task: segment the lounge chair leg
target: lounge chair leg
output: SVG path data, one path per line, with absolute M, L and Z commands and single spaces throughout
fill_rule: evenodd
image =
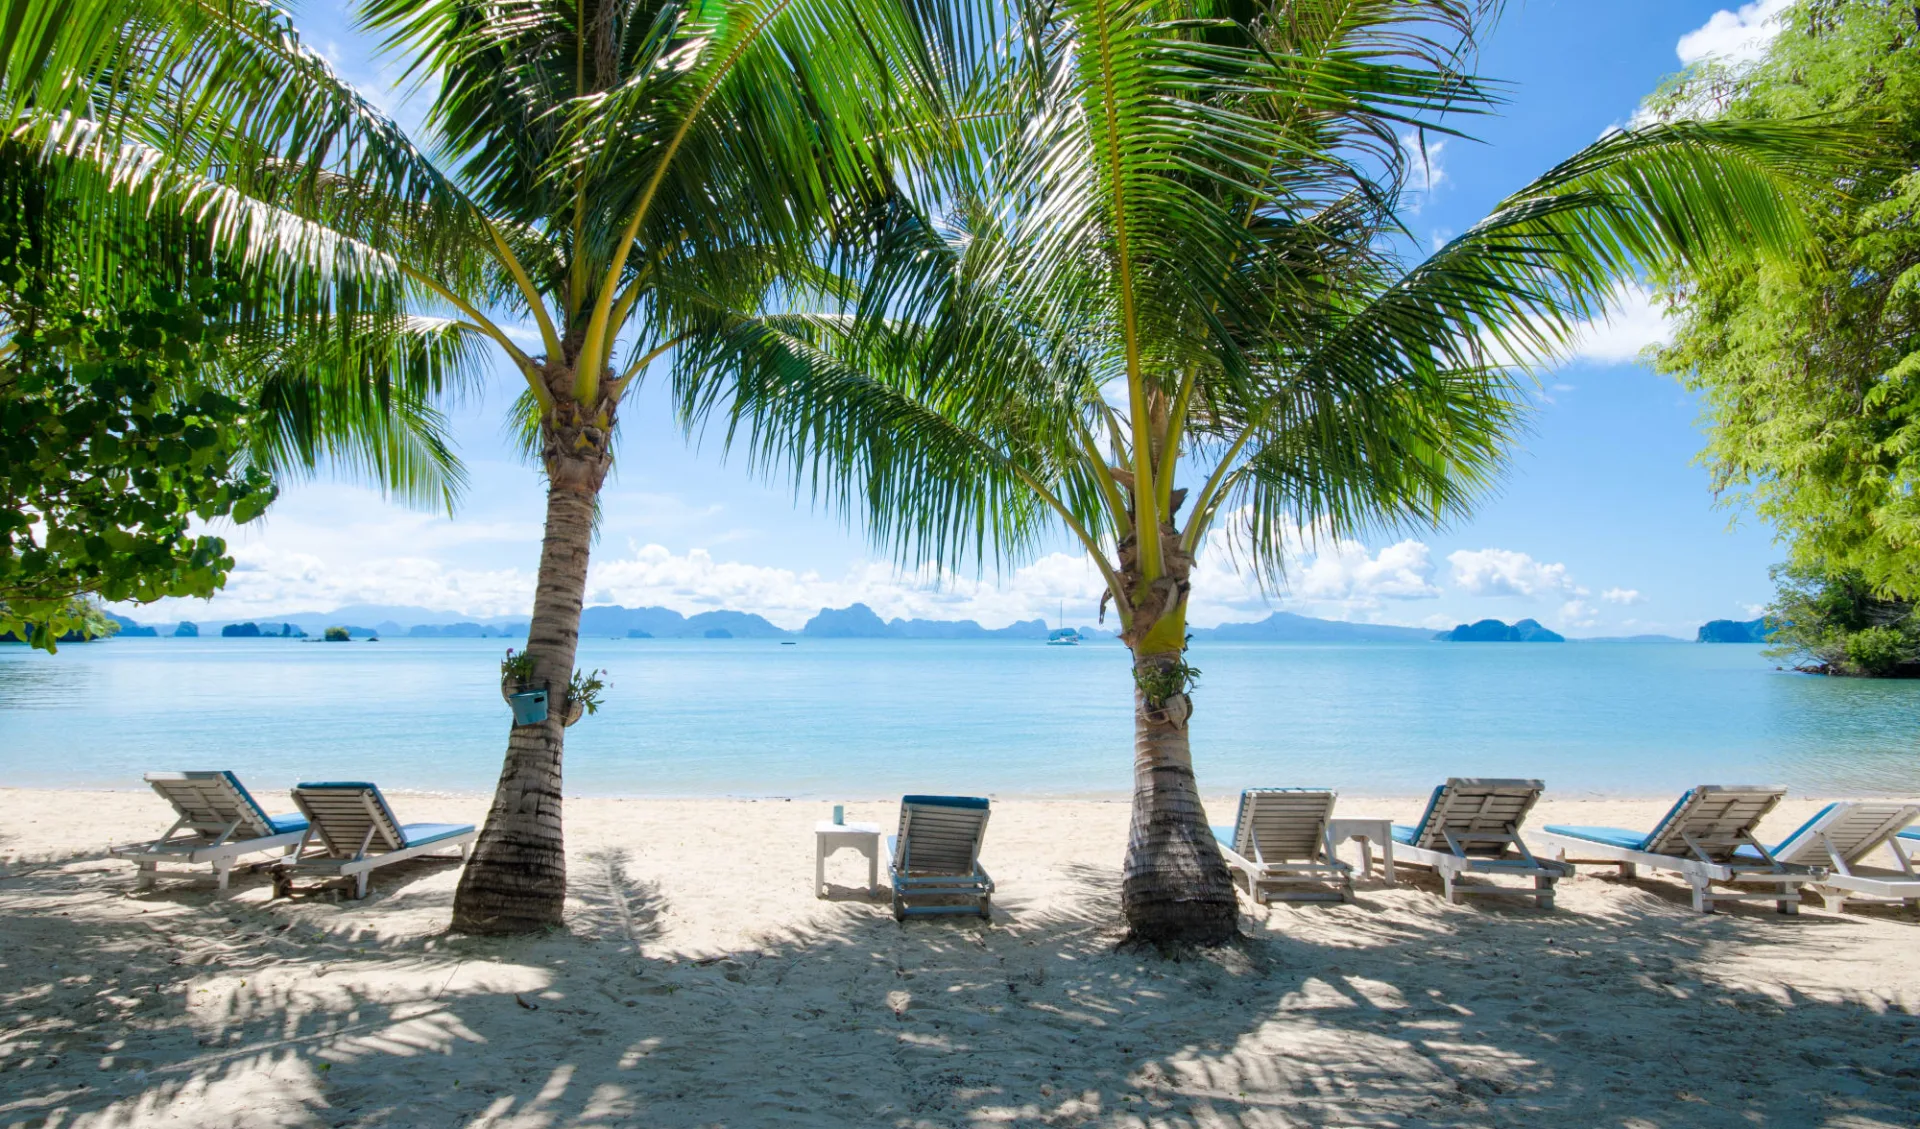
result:
M 906 914 L 905 903 L 898 890 L 894 890 L 892 897 L 892 914 L 896 921 L 904 921 Z
M 1352 879 L 1348 878 L 1340 887 L 1340 895 L 1342 902 L 1351 904 L 1356 901 Z
M 148 890 L 153 888 L 157 874 L 157 864 L 150 862 L 138 862 L 137 866 L 136 889 L 143 890 Z
M 1624 879 L 1637 879 L 1638 875 L 1638 869 L 1637 864 L 1629 862 L 1623 862 L 1618 864 L 1619 876 Z
M 1776 902 L 1776 912 L 1785 915 L 1797 915 L 1799 907 L 1799 900 L 1796 896 L 1792 898 L 1784 898 Z
M 1714 912 L 1712 900 L 1704 883 L 1694 882 L 1692 886 L 1692 907 L 1697 912 L 1710 914 Z
M 984 919 L 991 920 L 990 903 L 990 896 L 983 896 L 980 900 L 980 916 Z
M 1550 910 L 1554 908 L 1556 878 L 1541 876 L 1536 876 L 1535 881 L 1537 907 L 1544 910 Z
M 369 872 L 362 872 L 355 876 L 355 888 L 354 897 L 357 901 L 364 898 L 368 892 Z
M 1445 899 L 1448 903 L 1457 905 L 1462 904 L 1462 896 L 1456 888 L 1454 874 L 1449 870 L 1441 870 L 1440 875 L 1442 880 Z

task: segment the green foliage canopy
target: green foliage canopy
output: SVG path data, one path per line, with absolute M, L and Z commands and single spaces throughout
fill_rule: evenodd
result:
M 1797 5 L 1762 63 L 1740 72 L 1713 65 L 1683 75 L 1653 98 L 1652 108 L 1670 114 L 1717 108 L 1726 122 L 1763 122 L 1814 114 L 1887 121 L 1882 147 L 1836 181 L 1848 193 L 1809 217 L 1813 254 L 1693 261 L 1666 279 L 1665 290 L 1679 316 L 1675 341 L 1658 354 L 1657 364 L 1703 396 L 1710 440 L 1703 457 L 1724 500 L 1748 504 L 1787 544 L 1794 580 L 1782 587 L 1782 600 L 1794 604 L 1806 578 L 1823 573 L 1887 597 L 1920 598 L 1920 224 L 1920 26 L 1907 6 L 1857 0 L 1821 0 Z

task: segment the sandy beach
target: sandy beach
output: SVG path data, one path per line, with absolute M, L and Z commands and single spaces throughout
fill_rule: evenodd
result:
M 1898 911 L 1692 914 L 1679 882 L 1587 874 L 1564 884 L 1553 912 L 1488 901 L 1450 907 L 1428 881 L 1361 880 L 1357 905 L 1243 906 L 1247 945 L 1183 961 L 1121 950 L 1116 888 L 1128 812 L 1122 803 L 997 800 L 983 859 L 1000 885 L 993 919 L 895 921 L 863 889 L 865 860 L 845 852 L 829 863 L 830 899 L 814 897 L 812 825 L 828 813 L 819 802 L 576 799 L 567 807 L 572 895 L 565 931 L 513 941 L 445 935 L 455 873 L 450 863 L 408 862 L 380 872 L 364 902 L 309 895 L 274 902 L 265 876 L 239 874 L 223 899 L 203 871 L 136 892 L 132 865 L 105 857 L 106 843 L 164 832 L 171 813 L 148 792 L 11 791 L 0 801 L 0 1126 L 1185 1126 L 1915 1126 L 1920 1114 L 1920 920 Z M 1548 801 L 1533 821 L 1651 825 L 1670 800 Z M 393 795 L 404 819 L 479 819 L 484 796 Z M 1411 818 L 1420 800 L 1341 798 L 1340 814 Z M 1792 830 L 1819 802 L 1796 797 L 1770 817 L 1763 839 Z M 891 823 L 893 803 L 850 804 L 848 818 Z

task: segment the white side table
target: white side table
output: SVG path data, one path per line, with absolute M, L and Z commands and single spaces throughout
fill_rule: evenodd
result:
M 1376 845 L 1381 849 L 1384 882 L 1392 885 L 1396 880 L 1391 819 L 1361 818 L 1335 818 L 1328 821 L 1328 840 L 1335 846 L 1349 839 L 1358 840 L 1362 846 L 1363 874 L 1371 876 L 1372 868 L 1371 846 Z
M 869 865 L 868 892 L 878 887 L 878 861 L 882 828 L 875 824 L 818 822 L 816 826 L 816 870 L 815 885 L 816 897 L 826 897 L 825 866 L 828 857 L 840 849 L 853 849 L 865 855 Z

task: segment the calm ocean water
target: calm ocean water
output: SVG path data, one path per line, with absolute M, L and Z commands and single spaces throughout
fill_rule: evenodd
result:
M 1326 784 L 1359 795 L 1421 792 L 1446 775 L 1540 776 L 1559 794 L 1656 795 L 1699 782 L 1777 782 L 1804 794 L 1920 793 L 1920 683 L 1835 680 L 1776 673 L 1755 647 L 1687 645 L 1199 645 L 1189 657 L 1203 670 L 1192 733 L 1200 781 L 1212 793 L 1259 785 Z M 1127 655 L 1116 642 L 1055 649 L 1032 643 L 907 641 L 587 640 L 580 664 L 610 671 L 608 704 L 568 733 L 567 791 L 615 795 L 877 797 L 913 790 L 1020 795 L 1123 795 L 1129 786 L 1131 736 Z M 0 784 L 136 787 L 144 770 L 232 766 L 265 788 L 313 778 L 371 778 L 400 789 L 491 790 L 510 718 L 497 692 L 497 641 L 396 639 L 333 645 L 274 640 L 125 639 L 44 653 L 0 647 Z

